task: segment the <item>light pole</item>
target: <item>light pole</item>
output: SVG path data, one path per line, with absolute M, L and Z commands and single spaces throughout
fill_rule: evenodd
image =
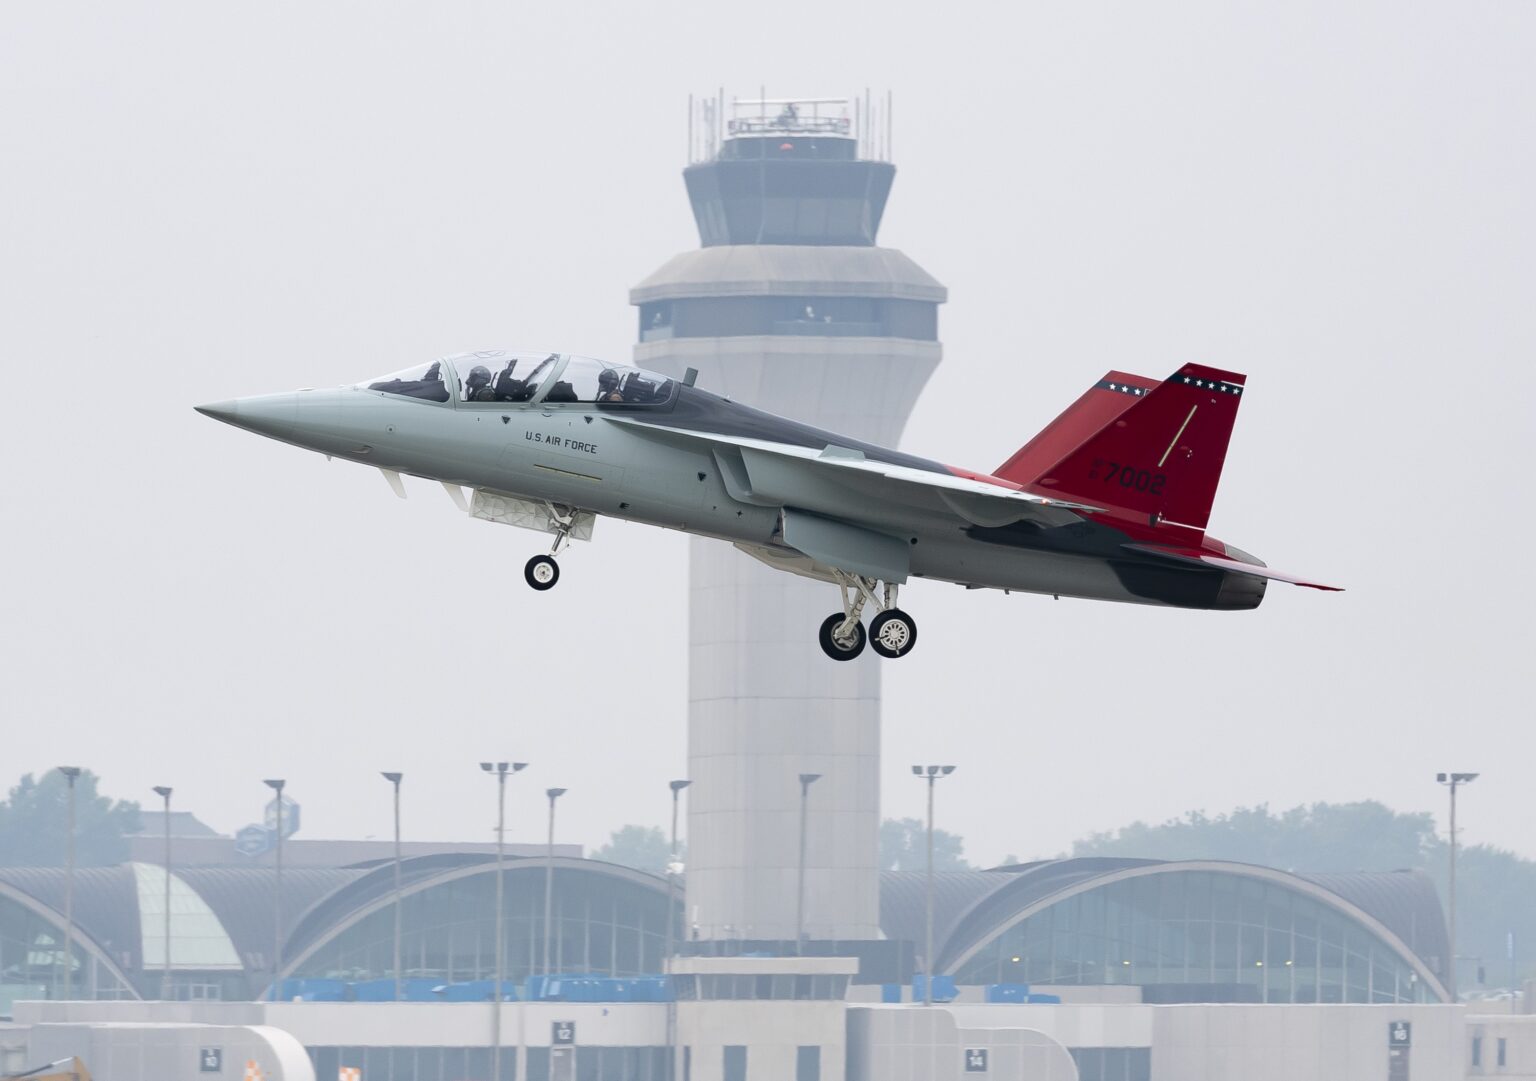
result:
M 542 969 L 546 983 L 550 975 L 550 963 L 552 928 L 552 898 L 555 810 L 556 800 L 568 790 L 554 787 L 546 789 L 549 807 L 544 890 L 544 915 Z
M 493 992 L 493 1050 L 492 1077 L 500 1080 L 501 1021 L 505 955 L 504 945 L 503 893 L 505 798 L 506 782 L 509 776 L 524 769 L 528 763 L 484 762 L 479 764 L 483 771 L 497 779 L 498 797 L 495 909 L 495 984 Z
M 799 773 L 800 791 L 800 806 L 796 925 L 796 956 L 802 955 L 805 939 L 804 920 L 808 793 L 810 786 L 823 775 L 815 773 Z
M 393 791 L 394 839 L 394 904 L 393 953 L 394 1001 L 400 1001 L 402 992 L 402 937 L 401 880 L 402 876 L 401 857 L 401 786 L 403 772 L 382 772 L 382 776 L 392 784 Z
M 932 1006 L 933 956 L 934 879 L 934 789 L 936 781 L 953 773 L 956 767 L 952 765 L 912 765 L 912 773 L 927 781 L 927 863 L 926 874 L 924 978 L 924 1006 Z
M 75 796 L 76 782 L 82 771 L 80 767 L 62 766 L 58 770 L 66 779 L 68 790 L 68 808 L 66 852 L 65 918 L 64 979 L 65 999 L 72 993 L 73 975 L 73 920 L 72 909 L 75 863 L 76 801 Z
M 274 791 L 276 847 L 275 851 L 274 922 L 273 979 L 270 994 L 270 1001 L 278 1001 L 279 995 L 278 985 L 281 970 L 282 926 L 282 864 L 283 826 L 283 791 L 286 782 L 282 779 L 265 779 L 264 784 Z
M 164 800 L 164 863 L 165 877 L 164 900 L 164 965 L 161 994 L 163 1000 L 168 1000 L 172 997 L 171 920 L 171 882 L 172 878 L 171 863 L 171 828 L 170 821 L 172 788 L 168 786 L 155 786 L 152 790 Z
M 1463 772 L 1459 773 L 1437 773 L 1438 782 L 1448 787 L 1450 796 L 1448 892 L 1448 923 L 1449 939 L 1448 946 L 1450 958 L 1448 969 L 1449 991 L 1453 1003 L 1459 1001 L 1456 965 L 1457 959 L 1456 888 L 1457 829 L 1456 822 L 1456 794 L 1459 786 L 1472 783 L 1480 774 Z
M 670 856 L 667 868 L 668 893 L 663 970 L 666 975 L 667 999 L 667 1081 L 676 1081 L 676 1047 L 677 1011 L 675 989 L 670 974 L 670 965 L 674 948 L 674 923 L 677 906 L 676 895 L 677 883 L 683 869 L 678 854 L 678 818 L 680 793 L 691 785 L 691 780 L 677 779 L 669 782 L 672 804 L 671 817 Z

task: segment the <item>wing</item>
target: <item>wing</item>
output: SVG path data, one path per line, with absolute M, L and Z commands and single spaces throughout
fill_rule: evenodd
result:
M 900 524 L 916 514 L 959 519 L 969 524 L 997 527 L 1028 519 L 1053 527 L 1081 520 L 1080 512 L 1098 508 L 1036 495 L 1007 482 L 954 472 L 941 472 L 871 460 L 858 450 L 829 445 L 821 450 L 741 436 L 683 430 L 616 415 L 608 419 L 642 435 L 675 445 L 710 448 L 731 498 L 756 505 L 794 507 L 839 518 L 853 517 L 872 524 L 887 521 L 900 533 Z

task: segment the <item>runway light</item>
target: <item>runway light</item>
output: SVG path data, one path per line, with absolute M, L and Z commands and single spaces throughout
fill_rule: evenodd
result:
M 1012 956 L 1010 959 L 1012 963 L 1020 963 L 1022 957 L 1018 956 Z
M 1131 962 L 1128 960 L 1123 960 L 1122 965 L 1126 966 L 1130 966 Z
M 1255 962 L 1255 967 L 1263 967 L 1264 961 L 1260 960 Z
M 1286 966 L 1291 966 L 1295 963 L 1291 960 L 1287 960 L 1284 962 Z

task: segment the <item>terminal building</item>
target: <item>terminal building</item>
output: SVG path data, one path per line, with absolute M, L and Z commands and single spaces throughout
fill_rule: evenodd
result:
M 1501 1077 L 1536 1074 L 1536 1017 L 1468 1018 L 1446 988 L 1445 920 L 1431 882 L 1414 872 L 1305 875 L 1234 863 L 1081 858 L 935 876 L 935 1006 L 922 1005 L 921 976 L 850 956 L 750 956 L 689 935 L 684 905 L 661 876 L 571 856 L 511 858 L 503 869 L 504 1003 L 494 1004 L 496 860 L 478 852 L 405 858 L 397 899 L 392 865 L 284 870 L 280 906 L 288 914 L 278 995 L 270 973 L 276 869 L 193 866 L 171 874 L 171 965 L 165 966 L 165 869 L 145 863 L 76 871 L 69 933 L 63 910 L 66 873 L 60 869 L 0 869 L 0 1005 L 13 1016 L 9 1067 L 82 1044 L 122 1058 L 112 1039 L 157 1038 L 134 1052 L 136 1062 L 183 1060 L 216 1036 L 263 1066 L 266 1077 L 339 1078 L 343 1066 L 377 1081 L 476 1081 L 491 1077 L 495 1013 L 501 1014 L 501 1079 L 665 1079 L 674 1046 L 680 1079 L 960 1078 L 969 1058 L 995 1077 L 1131 1081 L 1191 1078 L 1389 1078 L 1391 1023 L 1408 1021 L 1416 1077 L 1479 1077 L 1470 1060 L 1507 1063 Z M 909 960 L 924 933 L 928 898 L 922 873 L 882 873 L 879 935 Z M 398 1002 L 393 939 L 396 901 L 402 919 Z M 664 980 L 668 925 L 680 952 Z M 1290 1063 L 1291 1073 L 1265 1073 L 1265 1062 Z
M 936 983 L 953 981 L 959 1000 L 1003 1000 L 1021 985 L 1076 1001 L 1178 1003 L 1446 1003 L 1444 918 L 1430 880 L 1413 872 L 1301 875 L 1241 864 L 1090 858 L 935 875 Z M 171 873 L 171 964 L 166 967 L 164 868 L 134 863 L 75 872 L 71 962 L 63 958 L 65 872 L 60 869 L 0 869 L 0 1008 L 21 999 L 160 999 L 234 1001 L 271 998 L 275 871 L 267 868 L 188 868 Z M 688 936 L 684 906 L 660 876 L 592 859 L 511 858 L 503 870 L 504 977 L 519 990 L 543 972 L 546 875 L 549 879 L 549 971 L 634 980 L 663 973 L 668 927 L 682 955 L 717 959 L 732 952 Z M 368 868 L 284 870 L 281 901 L 285 919 L 281 998 L 332 999 L 393 995 L 394 867 L 388 863 Z M 442 1002 L 455 985 L 491 981 L 495 975 L 495 859 L 481 855 L 439 855 L 403 859 L 400 896 L 403 997 Z M 886 871 L 881 877 L 881 937 L 909 959 L 925 935 L 925 875 Z M 910 987 L 915 972 L 908 968 L 848 973 L 851 998 L 877 1000 Z M 703 980 L 700 997 L 753 998 L 757 984 L 723 993 L 717 981 Z

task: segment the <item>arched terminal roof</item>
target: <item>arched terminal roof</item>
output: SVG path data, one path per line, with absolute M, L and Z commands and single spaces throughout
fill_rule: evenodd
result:
M 552 873 L 549 963 L 552 971 L 578 971 L 630 976 L 661 972 L 668 915 L 677 934 L 681 904 L 671 905 L 665 878 L 597 860 L 557 857 L 506 860 L 501 923 L 507 952 L 506 979 L 517 982 L 542 968 L 545 874 Z M 476 855 L 467 857 L 431 857 L 403 862 L 400 893 L 404 976 L 447 984 L 490 979 L 494 974 L 496 860 Z M 285 952 L 284 979 L 364 981 L 391 977 L 394 892 L 393 865 L 381 865 L 316 903 L 296 924 Z
M 133 930 L 138 920 L 131 878 L 110 874 L 114 869 L 78 869 L 74 903 L 73 946 L 85 969 L 94 964 L 106 977 L 77 971 L 74 986 L 99 989 L 107 998 L 137 995 L 130 975 L 137 963 Z M 0 952 L 21 954 L 5 958 L 5 983 L 25 988 L 31 979 L 41 978 L 45 986 L 53 982 L 60 968 L 51 959 L 61 956 L 65 936 L 63 873 L 48 869 L 0 868 Z M 15 920 L 23 927 L 6 926 Z M 22 971 L 35 965 L 38 971 Z
M 1027 952 L 1017 928 L 1069 899 L 1087 895 L 1105 897 L 1101 891 L 1132 879 L 1159 880 L 1178 875 L 1202 876 L 1200 882 L 1247 883 L 1253 905 L 1283 902 L 1286 941 L 1291 951 L 1297 925 L 1287 913 L 1312 905 L 1327 913 L 1345 937 L 1357 936 L 1367 957 L 1387 950 L 1412 981 L 1421 980 L 1432 996 L 1444 999 L 1446 939 L 1444 918 L 1432 882 L 1421 873 L 1408 871 L 1337 874 L 1298 874 L 1228 861 L 1162 861 L 1108 858 L 1084 858 L 1041 862 L 988 871 L 935 876 L 935 970 L 964 973 L 982 953 L 1013 933 L 1019 940 L 1005 951 L 1011 954 Z M 915 872 L 887 872 L 882 879 L 882 923 L 888 936 L 923 942 L 925 911 L 925 876 Z M 1217 919 L 1181 909 L 1174 921 Z M 1092 949 L 1113 951 L 1123 946 L 1105 944 L 1109 939 L 1094 941 Z M 1303 962 L 1288 956 L 1279 962 L 1292 968 Z M 1231 919 L 1232 925 L 1255 920 L 1246 915 Z M 1100 918 L 1101 902 L 1095 902 L 1094 918 Z M 1259 917 L 1256 930 L 1272 917 Z M 1247 963 L 1262 967 L 1262 956 Z M 1159 919 L 1142 911 L 1137 918 Z M 1267 927 L 1268 934 L 1281 933 L 1278 927 Z M 1074 907 L 1071 920 L 1081 919 Z
M 1377 919 L 1420 957 L 1430 962 L 1429 966 L 1443 982 L 1448 973 L 1447 957 L 1449 948 L 1446 920 L 1434 882 L 1424 873 L 1412 869 L 1389 872 L 1304 873 L 1298 876 L 1326 890 Z
M 178 872 L 216 914 L 248 972 L 264 972 L 270 967 L 274 933 L 274 869 L 259 867 L 201 867 Z M 284 868 L 282 876 L 282 918 L 290 939 L 303 913 L 329 895 L 348 886 L 366 873 L 350 868 Z
M 1093 858 L 1046 861 L 983 872 L 940 873 L 934 881 L 936 969 L 987 982 L 1009 982 L 1008 962 L 1030 951 L 1032 934 L 1049 925 L 1057 961 L 1063 929 L 1088 949 L 1081 921 L 1096 918 L 1106 934 L 1092 943 L 1100 956 L 1083 962 L 1081 982 L 1166 982 L 1166 973 L 1103 971 L 1105 957 L 1141 948 L 1150 932 L 1120 931 L 1110 910 L 1134 920 L 1164 921 L 1176 938 L 1209 915 L 1190 901 L 1170 916 L 1170 896 L 1183 906 L 1197 884 L 1242 908 L 1227 919 L 1242 957 L 1249 929 L 1265 942 L 1263 958 L 1323 970 L 1335 932 L 1344 958 L 1341 980 L 1353 978 L 1356 954 L 1368 968 L 1367 992 L 1390 981 L 1394 993 L 1445 999 L 1446 926 L 1433 884 L 1420 872 L 1298 874 L 1238 863 Z M 202 867 L 175 872 L 172 882 L 173 972 L 240 970 L 253 995 L 269 977 L 275 878 L 272 868 Z M 285 869 L 282 881 L 286 972 L 313 977 L 319 968 L 377 969 L 394 889 L 394 864 L 384 862 L 359 869 Z M 556 922 L 573 958 L 632 972 L 658 971 L 668 894 L 665 878 L 600 861 L 555 858 Z M 163 960 L 163 868 L 148 863 L 76 870 L 74 901 L 76 955 L 99 966 L 98 989 L 121 984 L 113 994 L 154 992 Z M 487 928 L 495 858 L 477 853 L 445 853 L 404 859 L 401 867 L 408 935 L 418 936 L 422 951 L 445 946 L 450 970 L 465 979 L 462 957 L 483 968 L 485 945 L 466 945 Z M 61 868 L 0 869 L 0 916 L 26 926 L 25 939 L 11 931 L 12 946 L 35 952 L 62 941 L 65 873 Z M 927 908 L 923 873 L 885 872 L 881 884 L 881 924 L 887 938 L 923 945 Z M 529 942 L 541 934 L 544 859 L 506 860 L 508 925 L 520 927 L 521 965 L 537 964 Z M 1304 934 L 1319 943 L 1315 964 L 1294 948 Z M 431 936 L 455 920 L 461 939 L 440 944 Z M 1303 922 L 1324 923 L 1333 930 L 1306 930 Z M 1166 967 L 1166 961 L 1152 958 L 1133 964 Z
M 172 969 L 180 971 L 259 971 L 269 965 L 273 936 L 275 874 L 268 868 L 204 868 L 173 871 L 171 883 Z M 130 863 L 104 868 L 76 869 L 72 903 L 75 938 L 113 967 L 129 986 L 145 992 L 164 965 L 164 868 L 156 864 Z M 67 872 L 61 868 L 0 868 L 0 888 L 63 932 Z M 282 903 L 287 923 L 319 898 L 355 880 L 362 873 L 351 869 L 286 869 L 282 878 Z M 141 974 L 139 981 L 128 980 L 128 974 Z

